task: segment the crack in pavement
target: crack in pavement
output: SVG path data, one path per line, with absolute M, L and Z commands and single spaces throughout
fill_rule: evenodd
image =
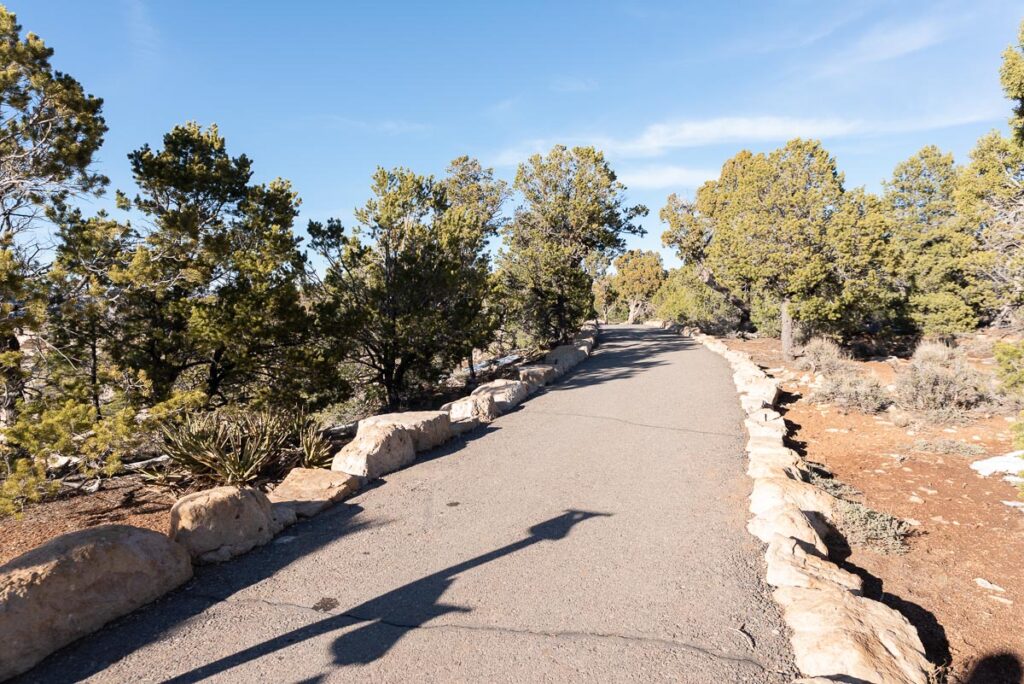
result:
M 698 434 L 711 436 L 730 437 L 742 437 L 742 432 L 724 432 L 706 431 L 653 424 L 640 423 L 612 416 L 608 416 L 561 412 L 547 410 L 549 411 L 533 411 L 534 414 L 571 417 L 588 418 L 598 420 L 612 421 L 632 426 L 646 428 L 693 434 Z
M 371 616 L 365 616 L 350 612 L 321 611 L 309 606 L 287 602 L 282 602 L 259 598 L 235 598 L 196 594 L 195 597 L 202 598 L 218 603 L 235 603 L 239 604 L 256 603 L 272 607 L 290 608 L 322 615 L 347 618 L 355 624 L 364 623 L 376 623 L 402 630 L 446 630 L 477 631 L 559 639 L 601 639 L 650 644 L 670 648 L 676 648 L 698 653 L 717 660 L 750 665 L 763 672 L 768 670 L 763 663 L 749 657 L 722 652 L 712 648 L 686 642 L 657 637 L 623 634 L 611 632 L 594 632 L 567 630 L 533 630 L 501 626 L 458 623 L 439 624 L 407 623 Z

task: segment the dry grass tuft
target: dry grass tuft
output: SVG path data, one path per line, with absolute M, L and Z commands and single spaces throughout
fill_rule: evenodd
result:
M 910 364 L 897 374 L 896 389 L 896 401 L 902 408 L 921 413 L 938 422 L 955 422 L 963 420 L 967 413 L 990 402 L 993 396 L 990 384 L 981 373 L 970 367 L 964 354 L 958 349 L 937 343 L 927 342 L 921 344 L 913 354 Z

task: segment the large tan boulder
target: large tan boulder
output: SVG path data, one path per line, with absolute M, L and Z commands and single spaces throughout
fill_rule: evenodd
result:
M 361 426 L 355 438 L 341 449 L 334 457 L 331 470 L 346 473 L 368 479 L 375 479 L 383 475 L 404 467 L 414 462 L 416 452 L 411 435 L 406 429 L 392 424 L 380 424 L 376 425 Z
M 748 433 L 751 438 L 766 438 L 773 439 L 780 442 L 789 431 L 783 419 L 766 421 L 748 418 L 744 420 L 744 425 Z
M 747 524 L 747 530 L 754 536 L 766 543 L 770 541 L 777 535 L 797 540 L 812 548 L 823 557 L 827 556 L 828 548 L 809 516 L 814 514 L 806 514 L 791 504 L 772 509 L 752 518 Z
M 812 511 L 820 514 L 829 520 L 834 519 L 835 498 L 811 484 L 794 480 L 779 478 L 755 480 L 750 497 L 749 511 L 756 516 L 783 505 L 793 505 L 803 511 Z
M 432 449 L 448 441 L 453 436 L 450 426 L 450 417 L 448 411 L 419 411 L 401 412 L 377 415 L 359 421 L 358 434 L 368 428 L 381 425 L 392 425 L 407 431 L 412 440 L 415 451 L 420 452 Z
M 275 515 L 270 500 L 260 491 L 251 487 L 223 486 L 189 494 L 177 500 L 170 512 L 170 537 L 186 548 L 195 562 L 202 563 L 222 562 L 269 542 L 283 525 Z
M 441 409 L 447 411 L 453 424 L 457 422 L 462 423 L 475 420 L 479 423 L 487 423 L 499 416 L 499 410 L 492 393 L 480 393 L 464 397 L 444 405 Z
M 104 525 L 62 535 L 0 566 L 0 681 L 26 671 L 54 651 L 157 598 L 186 582 L 193 575 L 188 551 L 164 535 L 150 530 L 122 525 Z
M 528 384 L 531 393 L 548 384 L 557 378 L 557 369 L 553 366 L 545 364 L 537 364 L 533 365 L 519 367 L 519 379 Z
M 771 446 L 760 446 L 748 452 L 748 459 L 750 464 L 769 466 L 791 467 L 801 469 L 805 468 L 805 462 L 797 453 L 786 447 L 779 445 Z
M 572 368 L 588 356 L 574 345 L 562 345 L 554 348 L 545 355 L 544 363 L 555 367 L 559 376 L 563 375 Z
M 785 465 L 757 460 L 749 460 L 747 468 L 747 475 L 753 479 L 782 478 L 793 480 L 806 480 L 805 471 L 800 464 Z
M 274 504 L 281 504 L 292 508 L 299 517 L 309 518 L 358 491 L 360 482 L 357 476 L 321 468 L 294 468 L 278 486 L 267 497 Z
M 506 413 L 524 400 L 529 392 L 528 385 L 523 381 L 499 379 L 482 385 L 473 390 L 472 396 L 490 395 L 494 400 L 499 413 Z
M 785 621 L 792 631 L 791 642 L 797 667 L 806 676 L 842 676 L 843 680 L 868 682 L 876 684 L 927 684 L 931 668 L 916 630 L 902 615 L 882 603 L 856 595 L 843 589 L 813 589 L 794 587 L 780 587 L 772 594 L 783 609 Z
M 844 570 L 813 552 L 809 552 L 800 541 L 776 533 L 769 541 L 766 556 L 767 569 L 766 580 L 772 587 L 799 587 L 813 589 L 827 589 L 840 588 L 859 595 L 862 590 L 862 581 L 860 577 Z

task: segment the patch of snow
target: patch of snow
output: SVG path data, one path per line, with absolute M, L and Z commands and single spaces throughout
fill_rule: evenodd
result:
M 1019 450 L 1000 456 L 992 457 L 973 462 L 970 466 L 983 477 L 987 477 L 997 473 L 1002 473 L 1017 474 L 1024 470 L 1024 450 Z

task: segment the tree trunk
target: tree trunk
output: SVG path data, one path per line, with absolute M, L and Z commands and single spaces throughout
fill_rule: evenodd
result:
M 628 315 L 627 324 L 634 325 L 637 312 L 636 302 L 630 300 L 629 305 L 629 310 Z
M 474 366 L 474 357 L 473 350 L 470 350 L 468 357 L 468 381 L 470 385 L 476 384 L 476 374 Z
M 793 337 L 793 322 L 790 310 L 790 302 L 787 297 L 782 303 L 780 308 L 781 342 L 783 359 L 788 362 L 794 360 Z
M 98 347 L 95 327 L 94 325 L 91 332 L 90 345 L 90 371 L 91 397 L 96 421 L 102 420 L 102 413 L 100 399 L 100 390 L 98 376 Z
M 5 338 L 2 343 L 3 351 L 12 354 L 12 362 L 2 370 L 3 378 L 2 396 L 0 394 L 0 427 L 10 427 L 15 421 L 17 417 L 17 402 L 23 397 L 24 387 L 24 380 L 21 370 L 20 344 L 16 335 L 12 333 Z

